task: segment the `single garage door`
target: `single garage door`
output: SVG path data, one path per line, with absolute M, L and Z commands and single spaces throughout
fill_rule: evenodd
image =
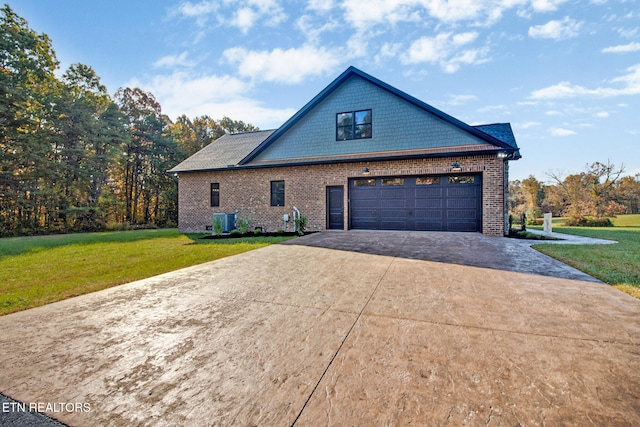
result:
M 352 229 L 413 230 L 438 231 L 481 231 L 482 225 L 482 190 L 481 175 L 444 175 L 409 177 L 367 178 L 354 178 L 349 181 L 350 223 Z

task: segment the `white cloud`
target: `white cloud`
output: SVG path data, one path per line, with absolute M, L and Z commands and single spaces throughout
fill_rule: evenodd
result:
M 197 3 L 184 2 L 170 12 L 170 16 L 181 16 L 189 18 L 195 18 L 198 26 L 206 27 L 209 17 L 214 16 L 220 25 L 228 25 L 236 27 L 245 35 L 257 22 L 261 22 L 266 25 L 275 26 L 288 19 L 282 8 L 277 1 L 273 0 L 215 1 L 205 0 Z
M 484 63 L 489 61 L 488 54 L 489 50 L 485 46 L 484 48 L 478 49 L 466 50 L 455 56 L 446 62 L 444 66 L 444 70 L 449 73 L 454 73 L 459 69 L 461 65 L 466 64 L 479 64 Z
M 162 57 L 153 64 L 154 68 L 160 68 L 167 67 L 165 68 L 182 67 L 189 67 L 193 65 L 193 62 L 187 61 L 188 52 L 185 51 L 179 55 L 170 55 Z
M 534 127 L 540 126 L 542 124 L 541 123 L 533 121 L 530 121 L 526 122 L 514 124 L 514 126 L 519 127 L 517 128 L 528 129 Z
M 503 104 L 499 104 L 497 105 L 489 105 L 478 109 L 477 111 L 481 113 L 485 113 L 495 111 L 504 111 L 509 110 L 507 106 Z
M 462 64 L 478 64 L 488 61 L 488 48 L 471 49 L 461 50 L 462 47 L 476 40 L 479 34 L 475 32 L 467 32 L 453 35 L 450 33 L 441 33 L 434 37 L 423 37 L 413 42 L 409 48 L 408 52 L 402 57 L 402 62 L 406 64 L 415 64 L 427 62 L 434 63 L 439 63 L 445 72 L 452 73 L 458 70 Z
M 532 0 L 531 3 L 532 8 L 537 12 L 551 12 L 557 10 L 559 6 L 567 0 Z
M 467 33 L 462 33 L 454 35 L 452 39 L 454 45 L 459 46 L 467 44 L 472 42 L 476 40 L 478 36 L 478 32 L 465 32 Z
M 611 46 L 603 49 L 602 52 L 605 53 L 627 53 L 631 52 L 640 51 L 640 42 L 635 42 L 624 45 Z
M 370 39 L 365 33 L 361 32 L 356 32 L 347 39 L 346 43 L 346 47 L 345 51 L 349 53 L 350 58 L 357 58 L 369 55 L 369 47 Z
M 543 25 L 535 26 L 531 26 L 528 31 L 528 35 L 533 38 L 539 38 L 559 40 L 570 38 L 578 35 L 583 23 L 582 22 L 578 22 L 566 16 L 562 21 L 553 20 Z
M 448 55 L 451 44 L 450 38 L 451 34 L 449 33 L 442 33 L 435 37 L 423 37 L 413 42 L 409 48 L 408 55 L 405 62 L 408 63 L 433 62 L 437 62 L 445 59 Z
M 573 85 L 569 82 L 561 82 L 552 86 L 534 91 L 530 97 L 534 99 L 558 99 L 584 96 L 605 97 L 628 95 L 636 95 L 640 94 L 640 63 L 626 69 L 627 74 L 610 80 L 613 83 L 620 83 L 622 87 L 600 87 L 593 89 L 586 88 L 578 85 Z
M 218 10 L 219 6 L 217 1 L 204 1 L 197 3 L 193 4 L 188 1 L 180 4 L 173 12 L 175 14 L 179 14 L 188 17 L 198 17 L 209 14 Z
M 335 6 L 333 0 L 308 0 L 307 5 L 307 9 L 310 10 L 322 12 L 328 12 L 332 10 Z
M 617 28 L 616 30 L 621 37 L 626 38 L 635 38 L 638 33 L 640 29 L 637 27 L 629 29 L 630 28 Z
M 554 136 L 557 136 L 561 137 L 574 135 L 577 133 L 574 131 L 569 129 L 559 128 L 552 128 L 548 131 Z
M 596 112 L 595 117 L 600 118 L 605 118 L 609 117 L 610 114 L 608 112 L 604 111 L 601 111 L 597 113 Z
M 381 47 L 378 53 L 374 57 L 374 61 L 378 64 L 380 64 L 384 61 L 397 56 L 403 46 L 399 43 L 389 44 L 391 43 L 384 43 Z
M 241 47 L 227 49 L 223 52 L 223 56 L 227 62 L 237 66 L 238 72 L 241 76 L 248 77 L 254 80 L 291 84 L 299 83 L 309 76 L 323 75 L 334 70 L 340 63 L 340 59 L 323 47 L 318 48 L 310 45 L 306 45 L 299 48 L 284 50 L 278 48 L 271 51 L 250 51 Z
M 377 24 L 383 23 L 389 25 L 394 25 L 400 22 L 417 21 L 421 18 L 415 12 L 414 5 L 414 1 L 399 0 L 395 1 L 379 0 L 369 0 L 365 7 L 360 0 L 345 0 L 341 6 L 344 10 L 345 14 L 345 19 L 353 24 L 355 28 L 361 31 L 365 30 Z
M 476 26 L 486 27 L 494 24 L 501 19 L 504 11 L 519 6 L 523 6 L 529 1 L 525 0 L 369 0 L 364 6 L 362 0 L 344 0 L 341 6 L 344 11 L 344 18 L 359 31 L 364 31 L 374 26 L 379 25 L 393 26 L 402 22 L 426 22 L 430 17 L 441 23 L 454 24 L 463 21 L 467 21 Z M 555 10 L 553 5 L 560 4 L 566 0 L 534 0 L 534 10 Z M 310 0 L 307 8 L 310 9 L 326 11 L 327 9 L 321 6 L 324 2 L 320 0 Z
M 208 115 L 216 120 L 226 116 L 236 120 L 242 120 L 263 128 L 274 128 L 279 126 L 296 112 L 292 109 L 273 109 L 265 108 L 262 103 L 247 96 L 251 91 L 251 84 L 231 76 L 204 75 L 195 76 L 186 72 L 177 72 L 167 75 L 158 75 L 145 79 L 133 79 L 125 85 L 131 87 L 139 87 L 152 93 L 163 107 L 163 113 L 175 120 L 178 116 L 185 114 L 189 117 Z
M 253 9 L 244 7 L 246 8 L 241 8 L 236 11 L 232 20 L 230 21 L 232 25 L 237 27 L 241 30 L 243 34 L 246 34 L 253 26 L 255 22 L 258 18 L 258 15 Z
M 562 115 L 562 113 L 558 111 L 552 110 L 545 112 L 545 115 L 552 116 L 558 116 Z
M 473 95 L 450 95 L 450 98 L 447 104 L 452 105 L 462 105 L 474 101 L 478 99 L 477 96 Z
M 307 41 L 312 44 L 320 44 L 322 34 L 333 31 L 341 26 L 332 17 L 329 17 L 327 21 L 323 19 L 320 23 L 314 23 L 312 15 L 304 15 L 296 19 L 295 26 L 299 32 L 305 36 Z
M 497 13 L 492 9 L 488 8 L 483 2 L 475 0 L 453 0 L 449 1 L 437 0 L 428 0 L 422 3 L 424 3 L 429 12 L 429 15 L 443 22 L 451 23 L 464 20 L 478 20 L 483 16 L 489 15 Z

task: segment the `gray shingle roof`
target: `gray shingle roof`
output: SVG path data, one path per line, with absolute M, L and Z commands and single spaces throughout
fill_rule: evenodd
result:
M 478 125 L 473 127 L 478 130 L 495 138 L 505 143 L 514 148 L 518 148 L 510 123 L 495 123 L 497 124 Z M 516 151 L 515 159 L 520 157 L 519 151 Z
M 517 145 L 511 127 L 509 123 L 495 123 L 497 124 L 478 125 L 473 127 L 501 141 L 506 143 L 515 148 L 517 148 Z
M 273 130 L 269 130 L 234 134 L 226 134 L 219 138 L 173 168 L 167 172 L 173 173 L 206 170 L 225 169 L 232 165 L 236 165 L 257 147 L 268 137 L 275 131 Z

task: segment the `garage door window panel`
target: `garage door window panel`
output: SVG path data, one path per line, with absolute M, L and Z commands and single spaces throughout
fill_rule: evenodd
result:
M 475 176 L 449 176 L 448 179 L 448 183 L 451 184 L 474 184 L 475 182 Z
M 361 187 L 376 186 L 376 180 L 374 179 L 356 179 L 353 181 L 354 187 Z
M 422 185 L 426 186 L 433 185 L 440 185 L 441 181 L 440 182 L 440 177 L 417 177 L 416 180 L 416 185 L 422 186 Z
M 381 180 L 381 185 L 384 186 L 402 186 L 406 183 L 405 182 L 404 178 L 385 178 Z

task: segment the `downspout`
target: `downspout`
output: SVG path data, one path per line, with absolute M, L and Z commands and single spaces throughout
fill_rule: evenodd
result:
M 293 211 L 294 211 L 292 215 L 294 223 L 294 232 L 299 232 L 298 225 L 298 223 L 296 223 L 296 219 L 297 217 L 299 221 L 300 216 L 300 212 L 298 208 L 295 206 L 293 206 Z

